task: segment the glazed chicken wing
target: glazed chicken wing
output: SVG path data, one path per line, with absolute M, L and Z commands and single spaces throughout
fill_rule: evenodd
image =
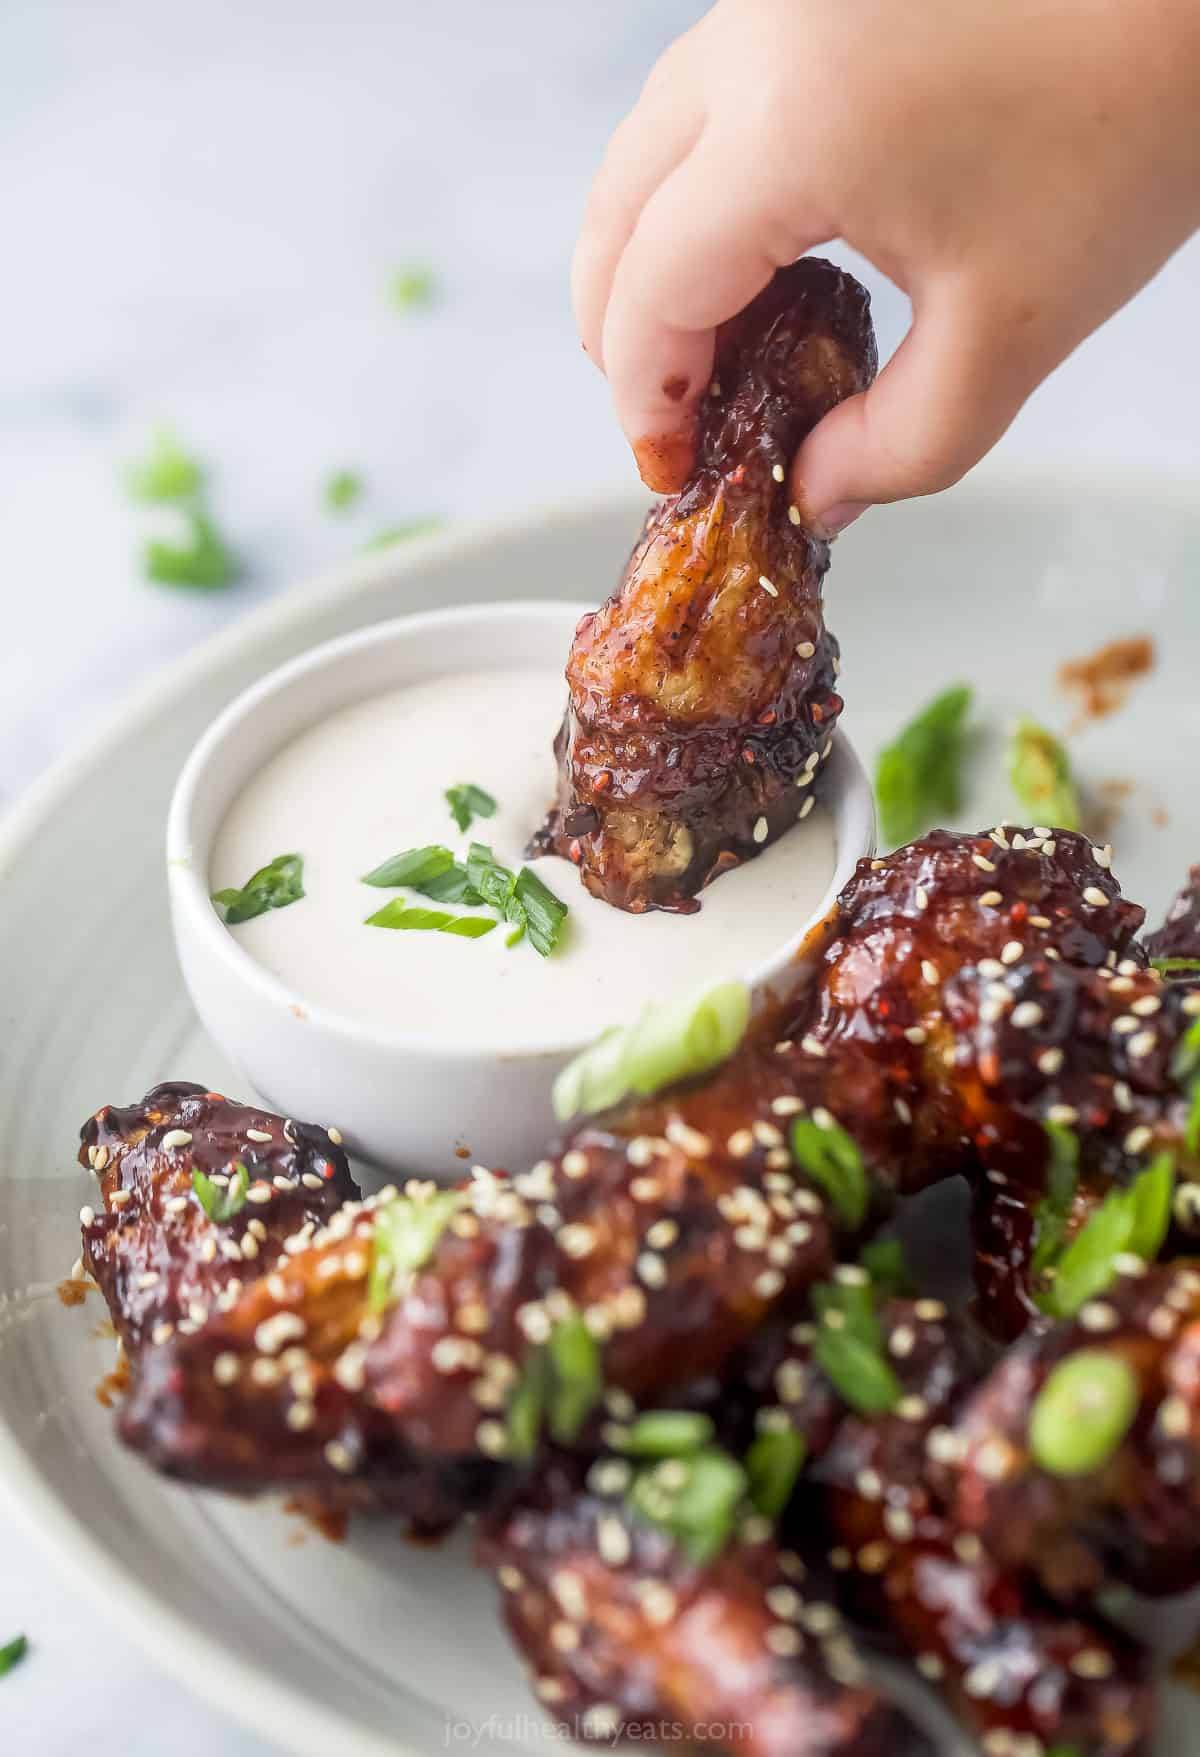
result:
M 613 1741 L 617 1737 L 722 1750 L 736 1757 L 910 1757 L 931 1747 L 867 1682 L 857 1651 L 831 1607 L 806 1603 L 795 1583 L 805 1572 L 796 1554 L 779 1551 L 766 1529 L 736 1538 L 712 1561 L 693 1562 L 666 1533 L 630 1517 L 618 1496 L 576 1492 L 551 1471 L 537 1492 L 491 1522 L 481 1547 L 484 1560 L 497 1570 L 509 1630 L 534 1675 L 537 1695 L 576 1737 Z
M 569 706 L 554 746 L 560 770 L 557 800 L 530 850 L 559 853 L 574 860 L 589 891 L 623 910 L 696 909 L 698 892 L 722 872 L 754 856 L 811 809 L 842 703 L 836 691 L 837 645 L 824 626 L 820 591 L 830 552 L 791 504 L 785 476 L 798 442 L 832 406 L 869 385 L 877 365 L 867 294 L 847 273 L 808 257 L 780 271 L 748 308 L 719 331 L 714 381 L 700 411 L 695 462 L 687 485 L 652 511 L 617 593 L 579 623 L 568 662 Z

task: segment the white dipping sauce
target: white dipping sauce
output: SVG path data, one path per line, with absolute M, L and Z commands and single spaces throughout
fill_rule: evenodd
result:
M 561 668 L 464 672 L 380 694 L 334 713 L 276 752 L 235 799 L 215 839 L 209 888 L 239 887 L 276 855 L 296 851 L 304 857 L 304 899 L 229 929 L 245 951 L 303 1000 L 373 1026 L 459 1046 L 482 1042 L 518 1051 L 585 1041 L 610 1025 L 636 1016 L 644 1004 L 743 974 L 768 958 L 818 907 L 833 875 L 835 855 L 831 817 L 822 807 L 756 858 L 705 888 L 698 913 L 630 915 L 588 894 L 571 862 L 550 856 L 529 864 L 570 911 L 552 957 L 541 958 L 526 940 L 509 949 L 504 924 L 477 941 L 443 933 L 368 928 L 364 920 L 393 897 L 453 913 L 492 914 L 439 903 L 416 893 L 364 885 L 362 875 L 403 850 L 443 843 L 464 861 L 469 840 L 487 843 L 500 862 L 518 871 L 526 844 L 554 797 L 556 777 L 551 745 L 566 699 Z M 443 796 L 447 786 L 470 781 L 496 798 L 497 812 L 460 833 Z

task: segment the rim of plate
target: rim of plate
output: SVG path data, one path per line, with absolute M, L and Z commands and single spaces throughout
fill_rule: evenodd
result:
M 384 1740 L 307 1697 L 299 1698 L 271 1672 L 259 1669 L 175 1607 L 171 1596 L 143 1584 L 135 1571 L 111 1553 L 73 1506 L 45 1486 L 16 1438 L 0 1403 L 0 1504 L 53 1556 L 67 1578 L 90 1599 L 104 1602 L 111 1613 L 115 1596 L 137 1643 L 169 1674 L 197 1696 L 284 1748 L 324 1756 L 336 1739 L 374 1757 L 429 1756 L 401 1738 Z M 304 620 L 316 607 L 420 569 L 429 557 L 485 549 L 498 539 L 629 511 L 632 521 L 647 495 L 635 487 L 565 501 L 516 515 L 476 521 L 362 558 L 291 588 L 209 638 L 134 691 L 112 709 L 98 734 L 61 758 L 0 818 L 0 877 L 63 798 L 89 771 L 103 764 L 112 748 L 220 659 Z M 1108 500 L 1178 502 L 1194 513 L 1196 488 L 1189 478 L 1151 471 L 1056 469 L 984 466 L 954 492 L 956 498 L 1024 501 L 1102 495 Z M 214 1663 L 196 1666 L 198 1654 Z

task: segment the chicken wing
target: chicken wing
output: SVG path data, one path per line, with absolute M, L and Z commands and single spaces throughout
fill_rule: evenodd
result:
M 799 441 L 833 405 L 869 385 L 877 365 L 867 294 L 850 276 L 819 259 L 806 258 L 778 272 L 767 288 L 719 333 L 714 381 L 700 412 L 696 461 L 686 486 L 652 511 L 616 595 L 577 627 L 567 667 L 569 704 L 554 746 L 560 772 L 557 800 L 530 850 L 572 858 L 590 892 L 627 911 L 696 909 L 698 892 L 722 872 L 754 856 L 811 810 L 842 704 L 836 689 L 838 650 L 822 619 L 821 589 L 830 551 L 791 504 L 785 473 Z

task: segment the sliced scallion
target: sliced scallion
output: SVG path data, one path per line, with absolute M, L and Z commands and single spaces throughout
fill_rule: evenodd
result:
M 1032 1408 L 1028 1440 L 1034 1461 L 1054 1475 L 1071 1476 L 1087 1474 L 1102 1468 L 1112 1457 L 1130 1429 L 1139 1405 L 1140 1389 L 1136 1372 L 1121 1356 L 1098 1349 L 1084 1349 L 1066 1357 L 1051 1371 Z
M 632 1027 L 610 1029 L 562 1071 L 555 1083 L 553 1095 L 554 1109 L 560 1121 L 606 1108 L 630 1091 L 647 1096 L 677 1081 L 703 1073 L 728 1057 L 742 1040 L 749 1020 L 750 992 L 743 982 L 727 982 L 672 1003 L 648 1007 Z

